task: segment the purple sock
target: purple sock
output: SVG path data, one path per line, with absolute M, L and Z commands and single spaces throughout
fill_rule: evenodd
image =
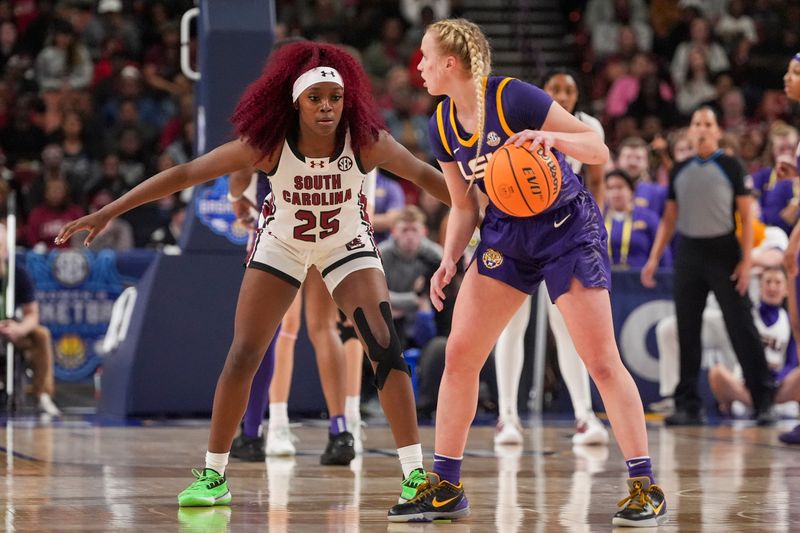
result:
M 626 460 L 626 464 L 630 478 L 641 477 L 648 477 L 651 484 L 655 484 L 652 468 L 650 456 L 644 456 L 642 457 L 638 457 Z
M 280 329 L 280 327 L 266 351 L 261 363 L 254 377 L 252 382 L 248 404 L 243 419 L 243 433 L 246 437 L 253 438 L 261 436 L 261 425 L 265 415 L 268 403 L 269 389 L 274 369 L 275 357 L 275 345 Z
M 331 435 L 335 436 L 346 431 L 346 417 L 343 415 L 338 415 L 330 418 L 330 428 L 329 430 Z
M 455 485 L 460 484 L 460 472 L 463 458 L 461 459 L 456 459 L 434 453 L 434 462 L 433 469 L 434 473 L 438 474 L 441 480 L 445 480 Z

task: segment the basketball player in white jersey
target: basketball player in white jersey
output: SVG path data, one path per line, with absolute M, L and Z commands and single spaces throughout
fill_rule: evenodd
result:
M 519 382 L 524 360 L 524 337 L 530 318 L 532 298 L 529 296 L 499 336 L 495 349 L 495 359 L 498 387 L 499 416 L 494 441 L 497 445 L 518 445 L 523 441 L 517 403 Z M 588 373 L 576 350 L 560 312 L 547 297 L 548 306 L 548 319 L 556 341 L 559 369 L 569 392 L 576 420 L 576 431 L 572 439 L 574 445 L 607 444 L 608 432 L 592 410 L 591 392 Z M 593 129 L 604 139 L 604 131 L 600 122 L 595 118 L 581 111 L 575 111 L 579 96 L 576 78 L 568 69 L 556 69 L 544 76 L 542 88 L 563 107 Z M 576 174 L 580 173 L 586 181 L 586 186 L 602 209 L 604 193 L 603 165 L 586 165 L 568 156 L 569 162 Z M 539 290 L 547 291 L 545 285 L 541 284 Z
M 195 481 L 177 496 L 180 506 L 229 505 L 232 499 L 224 473 L 232 441 L 246 406 L 250 385 L 267 346 L 311 266 L 316 267 L 338 307 L 352 320 L 374 368 L 379 397 L 392 431 L 403 471 L 402 500 L 413 496 L 425 479 L 410 377 L 391 318 L 388 290 L 366 213 L 362 189 L 365 173 L 378 166 L 412 181 L 444 201 L 449 201 L 446 185 L 440 172 L 413 156 L 384 130 L 367 76 L 356 60 L 337 46 L 304 42 L 285 46 L 275 52 L 262 73 L 241 98 L 232 119 L 239 137 L 188 163 L 163 171 L 97 212 L 65 225 L 56 240 L 64 243 L 77 231 L 90 230 L 85 240 L 88 245 L 112 218 L 144 203 L 243 168 L 254 167 L 268 173 L 273 190 L 262 209 L 265 219 L 247 264 L 237 306 L 233 342 L 216 388 L 205 468 L 194 470 Z

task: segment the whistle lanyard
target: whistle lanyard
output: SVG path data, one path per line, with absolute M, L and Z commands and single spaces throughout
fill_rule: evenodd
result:
M 629 256 L 633 224 L 631 212 L 626 212 L 624 217 L 621 240 L 619 265 L 627 266 L 628 256 Z M 611 237 L 613 224 L 613 217 L 609 211 L 605 218 L 605 224 L 608 235 L 608 251 L 609 257 L 613 263 L 612 241 Z

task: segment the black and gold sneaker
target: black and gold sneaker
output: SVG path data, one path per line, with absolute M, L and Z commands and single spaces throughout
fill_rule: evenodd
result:
M 450 482 L 441 480 L 437 474 L 428 472 L 428 481 L 419 486 L 416 496 L 407 502 L 393 506 L 388 513 L 388 521 L 393 522 L 430 522 L 437 519 L 458 519 L 467 517 L 470 513 L 469 504 L 463 488 L 463 484 L 454 485 Z
M 265 444 L 263 436 L 251 438 L 241 432 L 234 440 L 230 452 L 230 456 L 239 459 L 250 462 L 264 461 L 266 459 Z
M 353 436 L 350 432 L 344 431 L 335 436 L 329 433 L 329 440 L 325 450 L 320 459 L 321 465 L 338 465 L 347 466 L 355 457 L 354 440 Z
M 655 527 L 664 523 L 667 519 L 667 508 L 664 494 L 661 488 L 656 485 L 651 485 L 648 476 L 629 478 L 627 482 L 629 490 L 629 496 L 619 501 L 618 506 L 623 508 L 615 514 L 611 524 L 616 526 L 631 527 Z

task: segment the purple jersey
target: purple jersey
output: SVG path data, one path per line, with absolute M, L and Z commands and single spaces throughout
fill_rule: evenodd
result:
M 545 120 L 553 100 L 549 95 L 537 87 L 513 78 L 499 77 L 487 77 L 484 86 L 485 112 L 484 138 L 480 157 L 476 157 L 478 134 L 465 132 L 458 121 L 457 110 L 449 97 L 441 102 L 429 122 L 432 151 L 438 160 L 444 162 L 457 162 L 463 176 L 468 180 L 473 174 L 480 189 L 485 193 L 484 176 L 486 166 L 494 151 L 501 147 L 510 136 L 526 129 L 539 130 Z M 562 153 L 552 150 L 562 170 L 562 187 L 559 195 L 545 213 L 562 207 L 574 199 L 583 186 Z M 487 214 L 491 211 L 493 216 L 509 217 L 490 203 Z
M 631 213 L 619 214 L 622 216 L 616 216 L 609 212 L 605 215 L 605 223 L 609 236 L 609 252 L 612 265 L 624 267 L 639 268 L 643 267 L 646 263 L 655 240 L 655 237 L 659 223 L 659 217 L 648 209 L 641 207 L 634 207 Z M 672 265 L 670 248 L 666 248 L 659 266 L 666 267 Z
M 769 190 L 771 190 L 777 182 L 777 176 L 772 167 L 762 167 L 752 174 L 752 188 L 758 195 L 759 203 L 763 209 L 765 197 Z
M 634 204 L 638 207 L 646 208 L 653 212 L 659 217 L 663 215 L 668 193 L 667 187 L 651 182 L 639 182 L 636 187 L 634 195 Z
M 800 197 L 800 189 L 793 180 L 779 180 L 766 188 L 761 200 L 762 212 L 762 219 L 766 224 L 776 226 L 782 228 L 788 235 L 792 231 L 793 225 L 787 223 L 779 214 L 785 209 L 793 198 Z

